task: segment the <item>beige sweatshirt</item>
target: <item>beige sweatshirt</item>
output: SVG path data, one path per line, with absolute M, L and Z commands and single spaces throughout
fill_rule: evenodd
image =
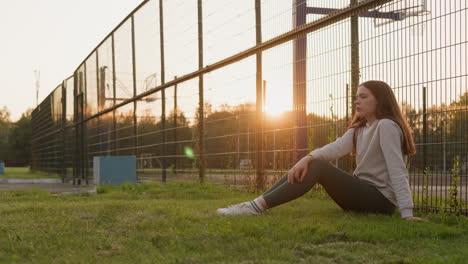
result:
M 403 133 L 398 124 L 389 119 L 380 119 L 368 124 L 364 127 L 358 129 L 357 133 L 356 154 L 356 160 L 357 166 L 353 174 L 362 180 L 368 182 L 373 185 L 399 209 L 402 218 L 412 216 L 413 203 L 409 183 L 409 175 L 405 165 L 407 161 L 407 157 L 402 152 Z M 345 132 L 343 136 L 331 143 L 313 151 L 309 155 L 316 159 L 331 161 L 341 157 L 351 152 L 353 145 L 353 134 L 354 128 L 350 128 Z

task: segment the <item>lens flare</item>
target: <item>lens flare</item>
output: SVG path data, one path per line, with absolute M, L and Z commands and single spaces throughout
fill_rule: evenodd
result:
M 191 159 L 194 159 L 194 153 L 192 149 L 193 148 L 188 147 L 184 147 L 185 156 Z

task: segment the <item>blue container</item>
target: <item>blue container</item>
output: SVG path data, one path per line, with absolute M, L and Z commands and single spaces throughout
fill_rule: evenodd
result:
M 5 173 L 4 170 L 5 166 L 4 162 L 0 161 L 0 175 L 3 175 Z
M 114 156 L 110 157 L 106 156 L 95 156 L 93 160 L 93 172 L 94 176 L 95 184 L 115 184 L 132 183 L 136 183 L 137 179 L 136 174 L 136 156 Z

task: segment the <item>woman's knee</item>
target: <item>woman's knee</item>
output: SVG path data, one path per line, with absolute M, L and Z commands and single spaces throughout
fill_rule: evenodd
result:
M 329 162 L 324 160 L 313 159 L 308 165 L 308 168 L 311 170 L 317 169 L 325 167 L 329 165 Z
M 308 165 L 308 173 L 307 173 L 309 177 L 314 179 L 315 181 L 319 181 L 320 175 L 322 175 L 324 170 L 328 165 L 329 167 L 329 163 L 328 161 L 320 160 L 312 160 Z

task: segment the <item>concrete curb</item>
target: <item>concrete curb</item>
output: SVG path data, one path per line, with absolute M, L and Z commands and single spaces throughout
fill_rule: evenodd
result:
M 78 195 L 86 193 L 93 194 L 97 194 L 97 188 L 92 188 L 90 189 L 74 189 L 70 192 L 62 192 L 55 195 Z
M 62 179 L 41 178 L 37 179 L 22 179 L 4 178 L 0 178 L 0 184 L 44 184 L 42 183 L 49 184 L 62 183 Z

